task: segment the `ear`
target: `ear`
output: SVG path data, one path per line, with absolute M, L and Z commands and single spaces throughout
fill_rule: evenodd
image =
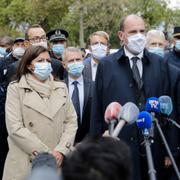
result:
M 24 42 L 25 48 L 27 48 L 31 45 L 29 41 L 25 40 Z
M 120 41 L 123 41 L 124 39 L 124 32 L 122 31 L 118 31 L 118 36 Z
M 63 60 L 62 62 L 63 68 L 66 69 L 67 69 L 67 66 L 65 62 Z
M 31 72 L 33 72 L 35 68 L 32 64 L 28 65 L 25 67 Z

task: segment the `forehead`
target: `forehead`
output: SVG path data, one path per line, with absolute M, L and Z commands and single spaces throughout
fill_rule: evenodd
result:
M 82 56 L 81 52 L 72 52 L 68 51 L 70 52 L 66 52 L 66 59 L 67 61 L 75 58 L 81 58 Z
M 149 40 L 150 43 L 164 43 L 164 39 L 163 39 L 159 37 L 151 37 Z
M 98 35 L 93 35 L 90 39 L 90 43 L 100 42 L 104 42 L 107 43 L 108 42 L 106 38 L 102 36 Z
M 44 52 L 40 53 L 36 59 L 41 58 L 45 59 L 49 58 L 49 53 L 47 52 Z
M 36 27 L 38 28 L 33 28 L 29 29 L 28 34 L 29 38 L 40 37 L 45 36 L 43 35 L 47 36 L 46 35 L 45 31 L 41 28 Z
M 142 18 L 138 17 L 131 17 L 127 18 L 124 22 L 124 31 L 127 32 L 136 30 L 145 29 L 145 24 Z

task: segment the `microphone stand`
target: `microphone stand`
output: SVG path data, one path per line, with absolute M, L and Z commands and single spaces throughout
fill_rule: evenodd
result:
M 149 168 L 148 172 L 150 180 L 156 180 L 156 170 L 154 168 L 153 157 L 152 159 L 151 144 L 150 137 L 149 133 L 147 129 L 145 129 L 143 130 L 144 140 L 144 144 L 146 151 L 148 166 L 148 170 Z
M 168 154 L 170 158 L 174 169 L 178 178 L 178 180 L 180 180 L 180 174 L 177 166 L 174 159 L 169 147 L 166 140 L 162 130 L 157 119 L 154 120 L 156 121 L 154 121 L 157 127 L 159 132 L 164 144 Z
M 166 119 L 173 125 L 180 129 L 180 125 L 175 121 L 169 118 Z

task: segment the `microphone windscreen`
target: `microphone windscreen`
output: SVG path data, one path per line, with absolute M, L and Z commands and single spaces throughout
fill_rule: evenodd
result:
M 158 100 L 158 98 L 154 97 L 149 98 L 147 99 L 145 107 L 146 111 L 151 112 L 159 113 L 160 111 L 160 104 Z
M 150 129 L 152 125 L 152 117 L 150 113 L 146 111 L 142 111 L 141 113 L 140 111 L 138 118 L 136 122 L 137 126 L 139 129 L 144 129 L 142 130 L 146 129 Z
M 160 112 L 163 114 L 168 116 L 172 113 L 173 107 L 172 101 L 170 97 L 168 96 L 160 96 L 158 100 L 159 100 L 160 104 Z
M 136 121 L 138 117 L 139 111 L 138 107 L 133 103 L 131 102 L 127 102 L 122 108 L 121 114 L 120 118 L 124 120 L 129 124 L 131 124 L 135 122 Z
M 108 123 L 112 120 L 116 119 L 117 120 L 119 119 L 121 111 L 122 106 L 117 102 L 113 102 L 109 104 L 106 109 L 104 117 L 105 121 Z

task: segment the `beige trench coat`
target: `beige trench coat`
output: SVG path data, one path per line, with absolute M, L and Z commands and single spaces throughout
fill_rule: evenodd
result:
M 24 76 L 23 76 L 19 82 L 13 82 L 9 85 L 7 93 L 6 108 L 6 122 L 9 136 L 8 137 L 9 150 L 5 164 L 4 172 L 3 176 L 3 180 L 24 180 L 24 179 L 30 171 L 34 151 L 41 152 L 51 152 L 52 150 L 56 150 L 66 155 L 70 150 L 73 144 L 77 128 L 77 124 L 76 115 L 73 105 L 68 95 L 68 93 L 65 83 L 53 81 L 53 89 L 51 93 L 50 100 L 50 106 L 48 109 L 42 98 L 33 90 L 30 87 L 27 83 Z

